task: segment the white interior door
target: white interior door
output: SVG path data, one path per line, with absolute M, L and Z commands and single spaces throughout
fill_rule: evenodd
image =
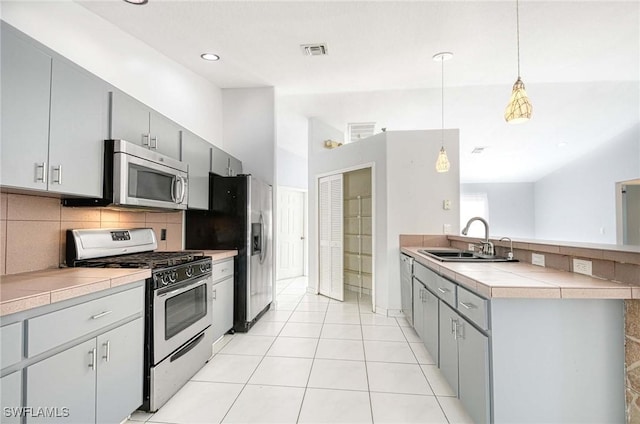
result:
M 333 175 L 319 179 L 319 239 L 320 243 L 319 250 L 319 288 L 320 294 L 342 301 L 344 297 L 343 257 L 344 253 L 343 216 L 343 174 Z
M 305 247 L 304 232 L 304 207 L 305 193 L 301 191 L 290 190 L 283 188 L 279 188 L 278 193 L 278 222 L 277 271 L 278 279 L 284 279 L 296 277 L 304 275 L 304 251 Z

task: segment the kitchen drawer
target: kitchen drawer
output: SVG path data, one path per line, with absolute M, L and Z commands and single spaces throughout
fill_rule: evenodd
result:
M 144 287 L 138 287 L 133 289 L 110 295 L 27 320 L 27 356 L 32 357 L 55 347 L 102 328 L 135 314 L 142 313 L 144 305 Z
M 227 259 L 215 262 L 214 262 L 212 266 L 212 278 L 213 282 L 224 279 L 230 276 L 233 276 L 234 270 L 234 263 L 233 259 Z
M 427 287 L 431 285 L 435 286 L 438 275 L 433 271 L 423 265 L 419 263 L 414 261 L 414 277 L 418 279 L 427 286 Z
M 22 347 L 23 343 L 22 336 L 22 322 L 18 322 L 13 324 L 7 325 L 0 328 L 0 351 L 1 355 L 0 360 L 2 369 L 19 362 L 22 358 Z
M 440 276 L 436 276 L 438 277 L 426 286 L 441 299 L 450 305 L 454 308 L 457 306 L 456 301 L 456 291 L 457 285 L 454 283 Z
M 488 330 L 488 316 L 487 312 L 488 306 L 488 301 L 469 291 L 461 287 L 458 287 L 458 311 L 472 321 L 478 326 L 484 330 Z

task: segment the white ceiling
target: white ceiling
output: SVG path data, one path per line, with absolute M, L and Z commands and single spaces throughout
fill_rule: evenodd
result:
M 78 1 L 85 7 L 222 88 L 274 86 L 279 97 L 306 96 L 303 114 L 322 118 L 339 129 L 363 115 L 350 107 L 337 108 L 326 102 L 308 102 L 311 93 L 343 101 L 351 93 L 425 89 L 430 98 L 423 104 L 400 108 L 368 107 L 370 118 L 392 129 L 440 128 L 440 98 L 441 68 L 430 57 L 440 51 L 454 51 L 454 60 L 446 63 L 447 111 L 447 127 L 461 128 L 461 177 L 463 181 L 531 181 L 610 140 L 614 136 L 638 124 L 640 108 L 640 1 L 520 1 L 520 38 L 522 77 L 534 104 L 534 120 L 513 128 L 500 119 L 517 75 L 515 1 L 293 1 L 173 1 L 151 0 L 144 6 L 134 6 L 122 1 Z M 326 42 L 330 55 L 323 57 L 302 56 L 300 44 Z M 467 154 L 475 145 L 489 145 L 499 157 L 472 158 Z M 198 56 L 204 52 L 218 53 L 222 59 L 214 63 L 203 62 Z M 505 157 L 510 158 L 509 171 L 495 169 Z M 570 141 L 566 149 L 558 153 L 557 142 Z M 626 91 L 623 104 L 613 94 Z M 474 93 L 474 98 L 465 98 L 464 92 Z M 518 137 L 523 144 L 513 144 Z

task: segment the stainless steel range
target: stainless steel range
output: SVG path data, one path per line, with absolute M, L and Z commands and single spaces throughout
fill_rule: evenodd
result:
M 206 362 L 211 357 L 213 338 L 211 330 L 212 316 L 209 299 L 212 295 L 211 258 L 204 256 L 203 252 L 186 251 L 172 252 L 153 252 L 157 247 L 157 241 L 153 230 L 147 228 L 135 229 L 88 229 L 67 231 L 67 266 L 83 267 L 150 268 L 153 275 L 146 282 L 145 367 L 144 402 L 141 409 L 153 412 L 159 408 L 189 380 Z

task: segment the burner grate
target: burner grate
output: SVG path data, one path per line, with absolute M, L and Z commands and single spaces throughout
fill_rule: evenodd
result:
M 192 262 L 205 256 L 203 251 L 179 251 L 173 252 L 169 251 L 167 252 L 148 252 L 126 255 L 107 257 L 78 261 L 75 266 L 94 267 L 123 268 L 148 268 L 153 269 L 167 267 Z

